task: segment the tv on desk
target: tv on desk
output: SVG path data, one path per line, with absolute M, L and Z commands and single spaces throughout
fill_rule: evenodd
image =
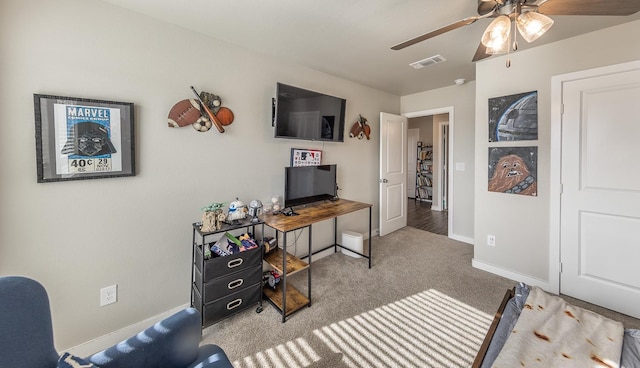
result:
M 343 142 L 344 138 L 345 116 L 346 100 L 344 99 L 283 84 L 277 82 L 275 105 L 274 123 L 275 138 L 288 138 L 306 140 Z
M 285 182 L 284 205 L 285 208 L 296 206 L 324 200 L 332 200 L 336 198 L 337 184 L 336 180 L 337 164 L 332 164 L 328 165 L 311 166 L 295 167 L 285 167 Z

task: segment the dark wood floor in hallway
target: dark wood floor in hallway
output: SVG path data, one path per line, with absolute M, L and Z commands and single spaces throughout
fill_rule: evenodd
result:
M 408 199 L 407 214 L 407 225 L 416 228 L 438 234 L 448 236 L 448 211 L 435 211 L 431 210 L 431 202 L 416 201 L 411 198 Z

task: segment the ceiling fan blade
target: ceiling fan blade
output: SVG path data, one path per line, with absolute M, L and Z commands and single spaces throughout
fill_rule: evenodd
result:
M 640 1 L 636 0 L 618 0 L 614 1 L 608 0 L 548 0 L 539 4 L 538 8 L 539 12 L 548 15 L 580 15 L 625 16 L 634 14 L 640 10 Z
M 472 62 L 475 62 L 489 57 L 493 55 L 487 53 L 486 51 L 486 47 L 484 44 L 480 43 L 476 51 L 472 60 Z
M 414 38 L 408 40 L 398 44 L 391 47 L 392 50 L 400 50 L 407 47 L 439 35 L 455 29 L 460 28 L 473 23 L 482 17 L 475 16 L 473 17 L 469 17 L 446 26 L 435 30 Z
M 491 12 L 504 2 L 503 1 L 491 0 L 479 0 L 478 3 L 478 9 L 477 7 L 478 14 L 483 15 Z M 527 0 L 525 0 L 526 3 Z

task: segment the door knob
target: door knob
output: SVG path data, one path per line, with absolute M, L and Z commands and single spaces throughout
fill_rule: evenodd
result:
M 379 182 L 382 183 L 388 183 L 388 180 L 386 179 L 380 179 Z

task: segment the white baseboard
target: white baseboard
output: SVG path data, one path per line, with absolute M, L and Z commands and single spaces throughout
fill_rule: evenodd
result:
M 91 340 L 76 346 L 61 350 L 60 352 L 67 352 L 80 357 L 87 357 L 97 352 L 101 351 L 129 338 L 146 329 L 158 322 L 176 313 L 181 310 L 190 306 L 189 304 L 185 304 L 159 314 L 128 326 Z
M 379 235 L 379 229 L 375 228 L 377 229 L 372 229 L 372 235 L 375 236 Z M 369 234 L 366 232 L 364 232 L 363 235 L 363 239 L 365 240 L 369 238 Z
M 474 239 L 470 237 L 463 236 L 454 234 L 450 234 L 449 237 L 450 238 L 454 240 L 460 241 L 466 243 L 473 245 L 474 245 Z
M 537 286 L 549 292 L 556 293 L 558 292 L 558 285 L 553 285 L 548 281 L 525 275 L 479 261 L 472 259 L 472 267 L 491 273 L 513 280 L 518 282 L 522 282 L 531 286 Z

